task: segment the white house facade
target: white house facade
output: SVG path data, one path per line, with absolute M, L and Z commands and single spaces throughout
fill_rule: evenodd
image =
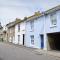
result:
M 24 44 L 25 38 L 25 21 L 21 22 L 21 21 L 15 25 L 15 44 L 24 45 L 26 44 Z

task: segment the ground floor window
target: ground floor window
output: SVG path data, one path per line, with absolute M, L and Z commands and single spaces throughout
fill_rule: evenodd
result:
M 20 35 L 18 35 L 18 44 L 20 41 Z
M 34 45 L 34 35 L 31 35 L 31 44 Z

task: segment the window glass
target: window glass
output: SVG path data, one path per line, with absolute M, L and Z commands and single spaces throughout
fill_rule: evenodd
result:
M 34 30 L 34 20 L 32 21 L 30 21 L 31 30 Z
M 35 45 L 34 44 L 34 35 L 32 35 L 31 38 L 31 44 Z
M 50 15 L 51 25 L 56 25 L 57 24 L 57 20 L 56 13 L 53 13 Z
M 18 33 L 20 30 L 20 24 L 18 24 Z
M 18 44 L 20 41 L 20 35 L 18 35 Z

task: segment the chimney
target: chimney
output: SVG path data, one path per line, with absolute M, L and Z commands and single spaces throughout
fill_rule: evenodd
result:
M 36 17 L 37 16 L 41 15 L 40 11 L 36 11 L 38 12 L 35 12 Z

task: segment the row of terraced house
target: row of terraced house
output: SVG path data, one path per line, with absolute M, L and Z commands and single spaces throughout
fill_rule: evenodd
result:
M 34 13 L 34 15 L 28 17 L 24 17 L 24 19 L 23 20 L 16 18 L 16 20 L 7 24 L 6 27 L 7 27 L 7 31 L 4 36 L 5 36 L 5 38 L 7 42 L 11 42 L 15 44 L 27 46 L 26 47 L 36 48 L 44 50 L 60 50 L 60 5 L 58 6 L 57 6 L 46 11 L 41 13 L 39 11 Z

